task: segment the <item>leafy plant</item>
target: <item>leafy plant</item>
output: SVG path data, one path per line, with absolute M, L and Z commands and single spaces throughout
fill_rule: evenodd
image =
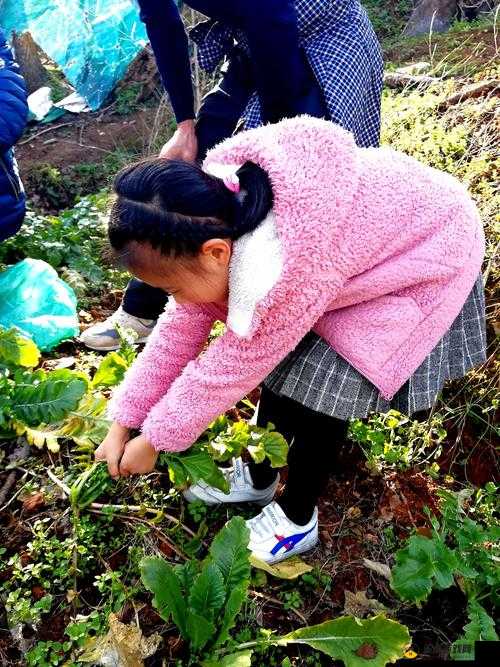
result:
M 468 613 L 470 621 L 460 642 L 471 642 L 472 638 L 481 639 L 491 638 L 498 639 L 494 629 L 494 622 L 482 604 L 484 600 L 494 607 L 499 605 L 500 577 L 498 562 L 500 555 L 500 529 L 497 522 L 484 525 L 470 518 L 465 511 L 465 506 L 472 493 L 469 488 L 459 493 L 440 491 L 441 503 L 441 521 L 428 511 L 432 529 L 430 538 L 420 534 L 411 535 L 407 544 L 395 554 L 396 565 L 392 569 L 391 586 L 402 599 L 419 604 L 428 598 L 432 590 L 443 590 L 457 584 L 468 598 Z
M 202 500 L 196 500 L 188 504 L 188 513 L 193 519 L 196 523 L 201 523 L 205 518 L 207 514 L 207 506 Z
M 393 38 L 400 35 L 411 12 L 412 6 L 411 0 L 396 0 L 390 4 L 381 0 L 363 0 L 362 4 L 366 8 L 374 28 L 379 38 Z
M 145 557 L 141 564 L 141 574 L 144 585 L 153 593 L 153 603 L 161 617 L 168 622 L 172 620 L 191 647 L 190 664 L 199 664 L 200 658 L 204 667 L 212 667 L 216 665 L 250 666 L 253 647 L 284 646 L 290 644 L 306 644 L 344 662 L 347 667 L 373 666 L 380 667 L 401 656 L 409 644 L 409 634 L 404 626 L 380 616 L 364 621 L 349 616 L 297 630 L 282 637 L 274 637 L 268 633 L 264 638 L 237 644 L 229 634 L 246 599 L 250 580 L 250 566 L 248 545 L 249 533 L 243 518 L 234 516 L 216 536 L 203 563 L 191 560 L 182 565 L 173 566 L 160 557 Z
M 384 469 L 394 468 L 404 470 L 413 465 L 427 463 L 436 459 L 441 453 L 441 444 L 446 436 L 446 432 L 443 427 L 443 421 L 441 415 L 433 415 L 428 422 L 421 422 L 410 418 L 394 410 L 390 411 L 384 414 L 373 414 L 366 420 L 353 420 L 349 427 L 349 437 L 360 445 L 367 460 L 366 465 L 370 471 L 379 473 Z
M 105 417 L 107 402 L 106 398 L 99 392 L 90 390 L 83 398 L 78 405 L 55 430 L 53 434 L 56 438 L 70 439 L 73 443 L 73 461 L 85 469 L 91 462 L 95 448 L 103 441 L 109 428 L 109 422 Z
M 69 664 L 67 660 L 68 655 L 73 648 L 82 646 L 89 641 L 89 636 L 93 633 L 103 630 L 103 622 L 98 613 L 94 611 L 87 617 L 79 616 L 77 621 L 70 623 L 67 627 L 65 633 L 69 638 L 67 641 L 38 641 L 26 654 L 25 659 L 28 667 L 56 667 L 60 665 Z
M 298 590 L 292 590 L 288 591 L 284 591 L 280 594 L 280 598 L 283 602 L 284 609 L 288 610 L 299 609 L 303 606 L 304 602 L 302 596 Z
M 32 528 L 33 538 L 27 545 L 26 551 L 22 556 L 16 553 L 9 559 L 7 564 L 11 573 L 8 581 L 3 585 L 6 594 L 5 605 L 9 626 L 13 627 L 20 623 L 35 625 L 39 622 L 42 615 L 50 612 L 56 595 L 65 592 L 69 586 L 72 574 L 72 560 L 75 541 L 74 536 L 62 538 L 53 534 L 49 518 L 35 521 Z M 86 558 L 82 552 L 82 566 L 85 566 Z
M 60 428 L 58 434 L 61 437 L 71 438 L 75 445 L 73 452 L 73 457 L 85 470 L 91 462 L 94 450 L 105 438 L 110 425 L 105 416 L 107 405 L 107 400 L 99 391 L 100 387 L 110 388 L 120 383 L 127 368 L 131 365 L 137 354 L 134 335 L 118 326 L 117 330 L 120 337 L 120 346 L 118 351 L 109 353 L 102 360 L 93 377 L 90 390 L 80 403 L 77 410 L 72 411 Z
M 29 368 L 37 366 L 40 359 L 40 352 L 33 341 L 15 329 L 7 330 L 0 326 L 0 364 L 19 366 Z
M 103 440 L 110 423 L 105 419 L 106 399 L 94 388 L 103 386 L 108 387 L 120 382 L 126 369 L 132 362 L 136 354 L 134 345 L 128 336 L 121 331 L 121 349 L 104 357 L 92 381 L 85 373 L 66 369 L 47 371 L 42 369 L 32 370 L 40 361 L 40 354 L 34 342 L 14 329 L 7 331 L 0 326 L 0 427 L 4 438 L 22 436 L 37 447 L 46 446 L 53 451 L 59 450 L 59 439 L 72 439 L 77 448 L 76 459 L 87 463 L 96 446 Z
M 110 482 L 103 476 L 102 467 L 88 469 L 94 449 L 104 438 L 110 425 L 105 416 L 107 399 L 97 390 L 102 387 L 109 388 L 120 383 L 125 372 L 136 356 L 136 350 L 132 336 L 120 329 L 120 350 L 106 354 L 91 380 L 85 373 L 64 369 L 49 371 L 31 369 L 39 361 L 40 355 L 34 343 L 14 330 L 6 331 L 0 328 L 0 423 L 4 437 L 25 436 L 29 442 L 39 447 L 47 446 L 53 451 L 59 450 L 59 439 L 69 439 L 75 443 L 75 460 L 84 467 L 83 475 L 73 485 L 72 502 L 82 508 L 95 499 L 87 500 L 95 493 L 104 492 Z M 221 417 L 207 430 L 198 443 L 186 452 L 177 454 L 162 454 L 161 461 L 168 468 L 170 479 L 176 488 L 183 489 L 202 480 L 224 491 L 229 491 L 227 479 L 216 464 L 216 460 L 224 461 L 233 456 L 239 456 L 245 447 L 258 463 L 268 456 L 273 465 L 285 465 L 288 445 L 282 436 L 274 431 L 272 424 L 266 429 L 250 426 L 243 422 L 232 423 L 225 417 Z
M 202 437 L 201 440 L 216 461 L 223 462 L 228 461 L 232 458 L 241 456 L 242 452 L 246 449 L 256 463 L 261 463 L 267 457 L 273 467 L 283 467 L 286 463 L 288 451 L 288 445 L 284 437 L 274 430 L 274 424 L 268 424 L 267 428 L 258 427 L 245 421 L 231 422 L 227 416 L 223 415 L 214 421 Z
M 127 363 L 118 352 L 112 351 L 106 355 L 95 373 L 92 383 L 94 387 L 110 387 L 118 385 L 122 381 L 128 366 Z
M 114 112 L 119 115 L 129 115 L 138 109 L 139 105 L 137 100 L 141 92 L 141 83 L 131 83 L 126 87 L 122 87 L 116 92 L 114 104 Z
M 137 355 L 137 352 L 135 344 L 136 334 L 130 330 L 125 330 L 119 325 L 116 326 L 120 341 L 119 350 L 110 352 L 105 356 L 97 369 L 92 381 L 93 387 L 113 387 L 119 385 L 123 379 L 126 371 L 132 363 Z
M 271 640 L 281 646 L 291 644 L 306 644 L 334 659 L 341 660 L 346 667 L 377 666 L 381 667 L 401 657 L 410 644 L 408 631 L 406 627 L 381 615 L 362 620 L 351 616 L 345 616 L 316 625 L 298 629 L 280 638 Z
M 205 447 L 198 443 L 186 451 L 178 454 L 168 453 L 162 453 L 160 456 L 160 463 L 168 468 L 169 476 L 172 483 L 176 488 L 181 490 L 187 488 L 190 484 L 195 484 L 202 480 L 208 484 L 227 493 L 229 489 L 228 481 L 215 463 L 212 457 Z
M 211 650 L 229 640 L 229 631 L 233 626 L 237 615 L 246 597 L 250 579 L 250 566 L 247 547 L 249 536 L 248 529 L 243 519 L 235 517 L 219 533 L 211 545 L 209 555 L 203 564 L 192 560 L 181 566 L 173 567 L 161 558 L 145 558 L 141 564 L 142 579 L 146 587 L 154 594 L 153 603 L 164 620 L 168 621 L 171 617 L 195 654 L 204 649 Z
M 165 453 L 161 454 L 160 462 L 168 467 L 170 479 L 176 488 L 181 489 L 187 488 L 191 484 L 195 484 L 201 480 L 225 492 L 229 491 L 228 480 L 215 462 L 225 462 L 234 457 L 240 456 L 245 449 L 258 464 L 268 457 L 273 467 L 283 467 L 286 463 L 288 446 L 283 436 L 275 431 L 271 423 L 266 429 L 250 425 L 246 422 L 241 421 L 231 422 L 226 415 L 215 420 L 200 438 L 198 442 L 187 451 L 179 454 Z
M 31 649 L 26 653 L 26 664 L 30 667 L 53 667 L 62 664 L 66 653 L 71 647 L 71 642 L 65 642 L 43 641 L 44 642 L 39 642 Z
M 61 421 L 75 408 L 88 389 L 88 379 L 82 374 L 64 369 L 47 372 L 41 369 L 34 371 L 30 369 L 39 362 L 39 353 L 34 343 L 26 338 L 14 329 L 7 331 L 0 326 L 0 425 L 3 430 L 3 437 L 26 434 L 38 444 L 42 431 L 32 431 L 32 427 L 37 427 Z
M 119 611 L 127 600 L 131 599 L 137 592 L 137 586 L 129 588 L 123 584 L 120 570 L 107 570 L 107 571 L 95 577 L 94 585 L 101 594 L 103 599 L 106 600 L 106 606 L 108 614 Z
M 81 374 L 66 369 L 62 369 L 46 373 L 40 370 L 33 374 L 24 374 L 21 381 L 16 382 L 11 395 L 11 405 L 10 410 L 13 418 L 29 426 L 35 426 L 39 424 L 49 424 L 61 421 L 71 410 L 75 409 L 80 400 L 87 391 L 88 383 L 86 378 Z
M 482 605 L 475 600 L 471 600 L 467 606 L 467 613 L 469 621 L 464 627 L 464 634 L 452 644 L 450 648 L 450 657 L 455 660 L 474 659 L 475 655 L 475 642 L 480 641 L 498 641 L 499 638 L 495 629 L 495 623 L 492 617 L 487 613 Z
M 96 462 L 93 466 L 84 471 L 76 480 L 71 487 L 70 498 L 71 505 L 75 508 L 82 509 L 89 505 L 111 488 L 113 483 L 110 477 L 105 463 L 101 462 Z
M 301 584 L 303 584 L 305 589 L 314 590 L 319 590 L 329 592 L 332 587 L 332 576 L 326 572 L 323 572 L 320 568 L 316 566 L 309 572 L 304 573 L 301 577 Z

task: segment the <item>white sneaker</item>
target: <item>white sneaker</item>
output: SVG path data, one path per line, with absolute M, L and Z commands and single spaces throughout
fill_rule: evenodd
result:
M 245 522 L 250 530 L 250 539 L 248 547 L 257 558 L 270 564 L 277 563 L 290 557 L 313 549 L 318 542 L 318 511 L 315 507 L 312 519 L 304 526 L 300 526 L 289 520 L 277 502 L 270 502 L 258 516 Z
M 80 336 L 79 340 L 92 350 L 103 351 L 108 351 L 117 350 L 120 345 L 120 340 L 116 328 L 117 323 L 124 329 L 131 329 L 139 336 L 135 342 L 140 343 L 144 343 L 153 330 L 157 320 L 145 319 L 140 319 L 125 312 L 121 305 L 116 312 L 104 321 L 96 324 L 84 331 Z
M 244 463 L 240 457 L 233 459 L 233 466 L 228 468 L 220 468 L 230 485 L 230 490 L 229 495 L 201 481 L 187 489 L 183 494 L 186 499 L 190 502 L 200 500 L 209 505 L 215 505 L 223 503 L 240 503 L 247 502 L 254 503 L 264 506 L 271 502 L 274 496 L 279 483 L 279 474 L 276 475 L 276 479 L 271 485 L 264 489 L 260 490 L 254 488 L 250 474 L 248 464 Z

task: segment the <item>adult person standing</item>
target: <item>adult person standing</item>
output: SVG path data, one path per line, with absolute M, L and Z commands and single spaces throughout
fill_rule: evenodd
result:
M 187 4 L 211 19 L 196 26 L 188 35 L 197 44 L 200 67 L 212 73 L 225 58 L 222 77 L 217 86 L 204 99 L 196 119 L 187 35 L 175 0 L 138 0 L 164 87 L 168 93 L 177 121 L 177 130 L 161 151 L 162 157 L 192 161 L 203 159 L 208 149 L 230 136 L 240 127 L 247 129 L 301 114 L 328 118 L 352 132 L 359 146 L 375 146 L 379 144 L 380 124 L 380 100 L 382 85 L 382 59 L 379 45 L 366 13 L 357 0 L 190 0 Z M 137 331 L 139 343 L 147 339 L 166 303 L 167 294 L 138 280 L 132 280 L 126 291 L 122 305 L 110 318 L 86 330 L 80 339 L 91 349 L 106 351 L 118 348 L 117 323 Z
M 19 230 L 25 215 L 25 196 L 19 176 L 12 148 L 22 134 L 26 125 L 28 114 L 27 93 L 24 81 L 4 34 L 0 28 L 0 242 L 12 236 Z

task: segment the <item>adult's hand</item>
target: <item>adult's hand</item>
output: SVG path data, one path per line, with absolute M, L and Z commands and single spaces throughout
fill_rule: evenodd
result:
M 183 160 L 189 162 L 195 162 L 198 150 L 198 145 L 195 130 L 194 120 L 187 120 L 180 123 L 171 139 L 164 145 L 160 152 L 160 157 L 170 159 Z

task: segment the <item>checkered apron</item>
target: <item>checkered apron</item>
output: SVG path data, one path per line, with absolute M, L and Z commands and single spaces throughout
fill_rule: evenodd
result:
M 392 408 L 409 415 L 432 407 L 446 380 L 462 377 L 471 368 L 485 361 L 486 351 L 484 292 L 482 281 L 479 277 L 460 314 L 444 337 L 407 382 L 390 401 L 383 398 L 377 388 L 356 370 L 323 339 L 311 331 L 265 380 L 266 386 L 274 392 L 288 397 L 314 410 L 343 420 L 366 417 L 370 412 L 385 412 Z M 352 132 L 359 146 L 378 146 L 380 134 L 380 105 L 383 66 L 379 44 L 364 10 L 356 0 L 295 0 L 301 42 L 314 73 L 322 89 L 331 119 Z M 213 72 L 224 57 L 239 48 L 249 53 L 245 35 L 229 27 L 209 20 L 191 30 L 191 36 L 198 46 L 198 58 L 203 69 Z M 262 123 L 259 100 L 256 92 L 250 99 L 244 114 L 244 128 L 257 127 Z
M 380 101 L 383 65 L 380 47 L 365 11 L 356 0 L 295 0 L 301 46 L 307 55 L 311 67 L 322 90 L 331 119 L 352 132 L 360 146 L 378 146 L 380 126 Z M 200 66 L 209 73 L 213 73 L 223 59 L 239 49 L 250 55 L 245 34 L 217 21 L 205 21 L 190 30 L 190 36 L 198 47 L 198 58 Z M 256 91 L 250 98 L 243 116 L 245 130 L 262 125 L 260 101 Z

